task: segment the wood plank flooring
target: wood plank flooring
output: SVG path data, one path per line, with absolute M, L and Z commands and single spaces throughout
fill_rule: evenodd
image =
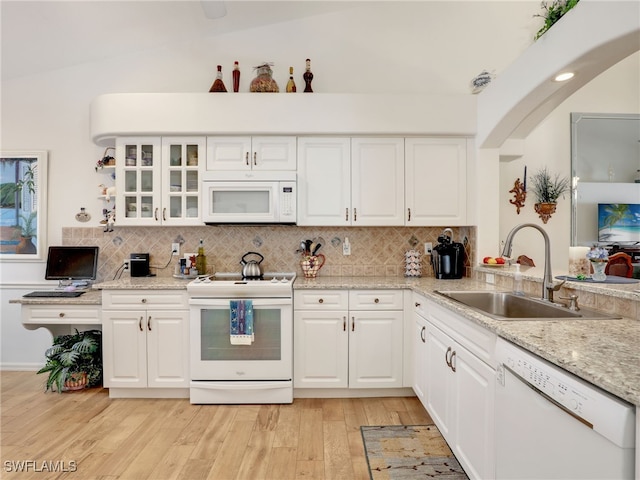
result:
M 417 398 L 297 399 L 290 405 L 191 405 L 187 399 L 109 399 L 107 390 L 96 388 L 76 393 L 44 393 L 45 376 L 29 372 L 1 371 L 0 376 L 0 452 L 1 458 L 0 479 L 144 480 L 179 479 L 248 480 L 369 479 L 360 430 L 360 425 L 415 425 L 433 423 Z

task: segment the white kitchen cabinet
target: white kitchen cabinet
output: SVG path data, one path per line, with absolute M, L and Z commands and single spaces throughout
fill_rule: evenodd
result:
M 120 225 L 150 226 L 163 225 L 201 225 L 200 214 L 200 182 L 205 165 L 204 160 L 206 141 L 204 137 L 129 137 L 116 139 L 116 223 Z
M 463 138 L 405 138 L 405 188 L 406 226 L 442 226 L 465 225 L 467 220 L 467 140 Z
M 412 385 L 414 392 L 425 408 L 427 407 L 426 402 L 426 387 L 427 363 L 428 359 L 426 338 L 427 324 L 426 316 L 421 315 L 420 311 L 424 310 L 425 305 L 416 300 L 414 303 L 415 309 L 413 315 L 413 334 L 412 338 L 413 362 L 413 372 L 414 372 Z
M 416 383 L 420 383 L 420 374 L 423 378 L 427 410 L 468 475 L 472 479 L 494 478 L 494 437 L 495 370 L 492 364 L 493 349 L 495 345 L 495 335 L 439 306 L 415 294 L 416 303 L 427 304 L 426 333 L 426 357 L 422 366 L 423 374 L 416 370 Z M 414 311 L 417 318 L 422 316 L 419 312 Z
M 103 346 L 104 386 L 110 389 L 110 396 L 128 396 L 130 391 L 132 396 L 145 396 L 144 391 L 148 391 L 148 396 L 156 396 L 152 389 L 189 389 L 189 316 L 186 292 L 157 290 L 151 291 L 130 291 L 110 290 L 103 292 Z
M 404 225 L 404 140 L 400 138 L 376 137 L 350 138 L 299 137 L 298 142 L 298 225 L 339 225 L 372 226 Z
M 295 354 L 294 369 L 294 388 L 377 388 L 401 387 L 403 368 L 403 336 L 402 291 L 386 290 L 347 291 L 331 290 L 300 290 L 294 294 L 294 350 Z
M 280 171 L 285 170 L 296 171 L 296 137 L 290 136 L 267 136 L 263 137 L 237 136 L 213 136 L 207 138 L 207 170 L 214 171 Z

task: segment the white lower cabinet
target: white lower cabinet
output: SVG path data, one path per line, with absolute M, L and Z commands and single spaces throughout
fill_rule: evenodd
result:
M 118 396 L 128 396 L 118 389 L 149 389 L 149 396 L 155 396 L 151 389 L 189 389 L 189 315 L 186 292 L 175 291 L 114 291 L 103 291 L 103 346 L 104 386 L 112 390 L 121 392 Z
M 426 328 L 415 333 L 424 337 L 426 341 L 416 340 L 413 345 L 418 347 L 414 354 L 416 362 L 414 389 L 451 448 L 467 474 L 472 479 L 495 478 L 494 453 L 494 425 L 495 369 L 491 360 L 495 343 L 495 335 L 479 326 L 443 308 L 419 295 L 414 295 L 416 307 L 414 312 L 416 324 Z M 418 303 L 425 307 L 422 312 L 418 312 Z
M 396 290 L 357 290 L 351 291 L 329 290 L 297 290 L 294 295 L 294 388 L 386 388 L 403 386 L 403 292 Z

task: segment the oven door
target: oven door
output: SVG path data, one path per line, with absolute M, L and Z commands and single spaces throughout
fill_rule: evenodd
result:
M 239 345 L 231 343 L 230 326 L 230 311 L 229 300 L 217 299 L 191 298 L 190 304 L 191 381 L 241 380 L 290 380 L 292 376 L 292 353 L 293 347 L 292 330 L 293 316 L 291 298 L 253 299 L 253 342 L 248 345 Z

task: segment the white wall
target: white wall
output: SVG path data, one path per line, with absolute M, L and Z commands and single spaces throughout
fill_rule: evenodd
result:
M 504 240 L 511 229 L 521 223 L 536 223 L 546 230 L 552 240 L 552 262 L 554 275 L 567 272 L 568 266 L 568 248 L 570 244 L 570 222 L 571 204 L 569 194 L 559 200 L 557 211 L 545 226 L 532 208 L 535 200 L 533 193 L 528 194 L 525 207 L 518 216 L 515 207 L 508 202 L 514 197 L 509 192 L 516 178 L 522 178 L 525 164 L 528 169 L 528 175 L 532 175 L 536 170 L 547 166 L 551 172 L 570 177 L 571 159 L 570 112 L 640 113 L 640 51 L 604 72 L 557 107 L 525 140 L 525 154 L 520 158 L 511 162 L 500 162 L 500 239 Z M 515 235 L 513 252 L 513 256 L 524 254 L 534 259 L 537 266 L 543 267 L 544 251 L 544 244 L 540 233 L 531 229 L 523 229 Z

